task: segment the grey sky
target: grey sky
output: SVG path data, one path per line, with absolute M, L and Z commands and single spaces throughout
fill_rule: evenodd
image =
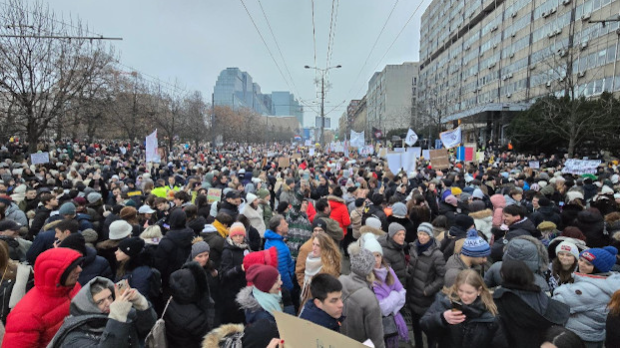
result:
M 93 32 L 114 37 L 122 37 L 123 41 L 112 42 L 120 54 L 121 63 L 172 84 L 176 79 L 187 91 L 200 90 L 209 102 L 219 72 L 227 67 L 237 67 L 249 73 L 265 93 L 281 90 L 290 90 L 307 104 L 318 100 L 314 81 L 315 73 L 302 67 L 314 64 L 311 0 L 261 0 L 263 7 L 285 59 L 286 67 L 279 54 L 257 0 L 243 0 L 288 81 L 288 85 L 280 74 L 243 7 L 241 0 L 106 0 L 49 0 L 49 6 L 59 15 L 77 17 L 88 23 Z M 380 70 L 386 65 L 418 60 L 420 17 L 431 0 L 400 0 L 373 53 L 360 75 L 360 69 L 396 1 L 392 0 L 339 0 L 331 65 L 341 64 L 343 68 L 330 71 L 331 90 L 327 94 L 326 112 L 346 100 L 343 106 L 329 114 L 335 124 L 349 101 L 363 96 L 366 91 L 367 83 L 374 71 Z M 317 66 L 325 67 L 332 4 L 331 0 L 315 0 Z M 418 6 L 417 12 L 383 60 L 379 61 Z M 306 109 L 306 117 L 315 115 L 313 111 Z M 292 77 L 291 83 L 286 66 Z

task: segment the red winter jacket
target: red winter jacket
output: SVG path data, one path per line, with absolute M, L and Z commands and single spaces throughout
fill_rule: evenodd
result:
M 6 331 L 2 344 L 2 348 L 21 348 L 46 347 L 58 330 L 69 313 L 71 299 L 77 294 L 81 287 L 78 282 L 72 287 L 61 286 L 60 281 L 63 272 L 77 259 L 82 255 L 74 250 L 66 248 L 54 248 L 41 253 L 37 258 L 34 269 L 34 275 L 35 285 L 16 305 L 7 318 Z
M 342 198 L 331 195 L 327 197 L 331 209 L 330 218 L 338 222 L 343 231 L 343 236 L 347 236 L 347 227 L 351 224 L 349 212 L 344 200 Z

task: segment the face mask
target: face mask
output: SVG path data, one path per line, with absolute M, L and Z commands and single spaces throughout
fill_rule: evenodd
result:
M 359 188 L 361 185 L 358 181 L 357 183 L 356 181 L 355 186 Z

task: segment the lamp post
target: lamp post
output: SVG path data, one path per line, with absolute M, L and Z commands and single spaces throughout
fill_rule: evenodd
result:
M 324 102 L 325 100 L 325 75 L 329 70 L 342 67 L 341 65 L 337 65 L 325 68 L 312 67 L 306 64 L 304 67 L 306 69 L 313 69 L 319 71 L 321 74 L 321 106 L 320 110 L 321 118 L 321 131 L 320 142 L 323 149 L 325 146 L 324 130 L 325 126 Z

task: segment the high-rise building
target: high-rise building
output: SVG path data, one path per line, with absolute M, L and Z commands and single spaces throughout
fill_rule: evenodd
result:
M 526 109 L 539 98 L 550 94 L 561 95 L 574 90 L 577 96 L 593 97 L 605 91 L 614 92 L 620 91 L 620 69 L 617 65 L 618 57 L 618 21 L 590 24 L 590 20 L 617 19 L 620 8 L 620 0 L 433 0 L 422 16 L 421 28 L 419 101 L 424 119 L 444 122 L 463 122 L 469 141 L 503 140 L 503 130 L 514 112 Z
M 260 114 L 267 115 L 271 114 L 271 108 L 267 106 L 270 104 L 268 97 L 261 95 L 260 86 L 252 81 L 252 77 L 246 72 L 241 71 L 238 67 L 224 69 L 220 74 L 214 88 L 213 99 L 214 106 L 228 106 L 234 109 L 241 108 L 249 108 Z
M 303 108 L 300 104 L 295 98 L 294 94 L 287 91 L 275 91 L 271 93 L 271 98 L 272 105 L 271 109 L 272 111 L 272 115 L 279 116 L 295 116 L 299 120 L 300 124 L 303 124 Z
M 412 104 L 415 98 L 413 86 L 417 83 L 418 75 L 418 62 L 406 62 L 400 65 L 388 65 L 380 72 L 376 72 L 371 78 L 368 84 L 368 89 L 366 95 L 366 102 L 367 118 L 366 131 L 374 127 L 381 130 L 385 133 L 393 129 L 408 128 L 412 123 Z

